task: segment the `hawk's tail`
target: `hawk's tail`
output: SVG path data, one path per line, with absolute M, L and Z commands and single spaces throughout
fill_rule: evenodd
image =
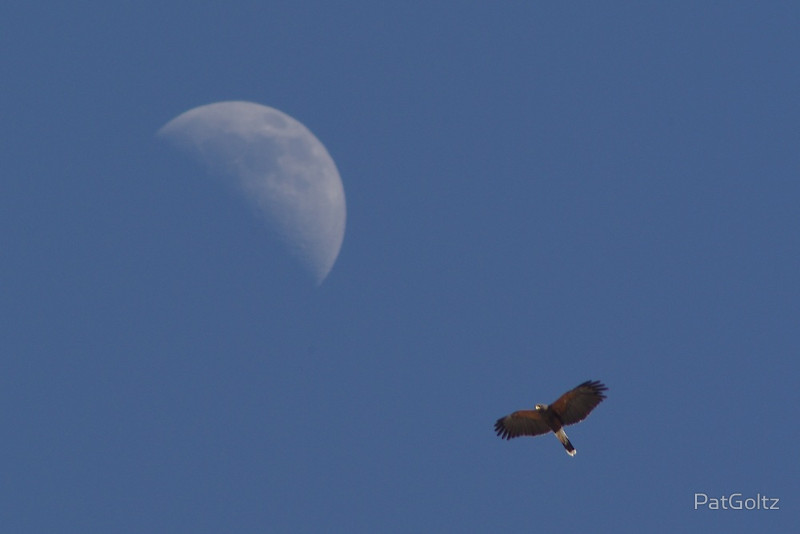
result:
M 567 454 L 571 456 L 575 455 L 577 451 L 573 446 L 570 441 L 562 427 L 555 433 L 558 438 L 563 445 L 566 450 Z

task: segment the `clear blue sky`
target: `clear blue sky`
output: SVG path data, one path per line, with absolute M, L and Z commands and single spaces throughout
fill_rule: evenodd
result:
M 0 8 L 1 109 L 0 282 L 2 472 L 0 476 L 0 528 L 5 532 L 580 532 L 787 532 L 798 524 L 798 381 L 800 373 L 800 7 L 788 2 L 578 2 L 224 2 L 145 2 L 5 3 Z M 158 128 L 189 108 L 223 100 L 247 100 L 279 109 L 301 121 L 324 143 L 341 172 L 349 211 L 339 259 L 321 288 L 296 273 L 243 200 L 187 165 L 153 137 Z M 553 436 L 502 441 L 491 430 L 496 417 L 545 401 L 589 378 L 608 384 L 608 398 L 587 420 L 568 431 L 579 453 L 570 459 Z M 696 494 L 780 497 L 781 511 L 692 510 Z

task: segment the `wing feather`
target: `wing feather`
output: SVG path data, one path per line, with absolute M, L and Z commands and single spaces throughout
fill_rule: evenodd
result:
M 550 405 L 550 409 L 554 411 L 561 419 L 564 425 L 569 425 L 577 423 L 585 419 L 594 408 L 606 397 L 604 393 L 608 389 L 605 385 L 598 381 L 586 381 L 575 388 L 565 393 Z
M 520 410 L 497 420 L 494 426 L 497 435 L 504 439 L 509 439 L 521 436 L 534 436 L 546 433 L 551 430 L 542 417 L 540 413 L 535 410 Z

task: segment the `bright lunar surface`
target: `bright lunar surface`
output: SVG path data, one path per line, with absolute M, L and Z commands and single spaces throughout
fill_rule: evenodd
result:
M 323 145 L 304 125 L 279 110 L 250 102 L 221 102 L 194 108 L 176 117 L 161 128 L 156 135 L 173 143 L 207 166 L 210 172 L 230 178 L 264 215 L 270 227 L 319 285 L 324 280 L 336 260 L 344 237 L 346 214 L 346 206 L 343 186 L 334 162 Z

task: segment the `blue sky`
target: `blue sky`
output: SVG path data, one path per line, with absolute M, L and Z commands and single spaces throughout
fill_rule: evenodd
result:
M 4 431 L 0 513 L 5 532 L 478 532 L 592 529 L 599 532 L 785 532 L 798 523 L 797 477 L 800 267 L 800 133 L 800 8 L 787 3 L 508 3 L 234 2 L 225 3 L 87 2 L 66 6 L 13 2 L 0 6 L 2 223 L 0 412 Z M 318 289 L 285 258 L 243 200 L 187 165 L 153 136 L 164 123 L 192 107 L 224 100 L 247 100 L 276 108 L 300 120 L 324 143 L 339 168 L 347 200 L 347 228 L 339 259 Z M 570 459 L 553 436 L 500 441 L 491 429 L 496 417 L 548 401 L 588 378 L 608 384 L 608 398 L 586 421 L 567 430 L 579 453 Z M 780 511 L 692 510 L 697 493 L 780 498 Z

